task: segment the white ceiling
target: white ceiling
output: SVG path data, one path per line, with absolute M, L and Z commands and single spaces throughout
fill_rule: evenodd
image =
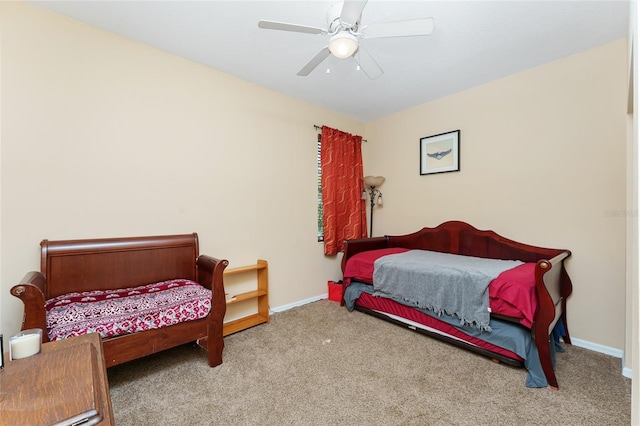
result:
M 375 39 L 361 39 L 362 43 L 384 71 L 384 75 L 373 81 L 357 69 L 353 58 L 340 60 L 332 56 L 305 78 L 295 75 L 328 41 L 329 36 L 258 29 L 257 22 L 262 19 L 326 28 L 326 11 L 337 1 L 275 0 L 249 1 L 241 0 L 211 1 L 32 1 L 38 5 L 127 37 L 350 117 L 365 122 L 588 49 L 626 37 L 628 32 L 629 1 L 606 0 L 602 1 L 545 1 L 539 0 L 517 1 L 404 1 L 370 0 L 363 11 L 361 24 L 434 17 L 434 30 L 430 36 Z

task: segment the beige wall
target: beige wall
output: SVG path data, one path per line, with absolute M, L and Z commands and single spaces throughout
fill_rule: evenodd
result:
M 168 54 L 25 4 L 0 2 L 1 145 L 0 264 L 0 330 L 7 334 L 19 329 L 22 305 L 7 292 L 28 270 L 39 269 L 39 240 L 150 234 L 198 231 L 203 253 L 228 258 L 235 267 L 263 258 L 270 262 L 271 306 L 282 306 L 326 293 L 326 280 L 339 278 L 338 259 L 326 259 L 316 239 L 316 153 L 314 124 L 325 124 L 364 136 L 365 173 L 387 176 L 383 187 L 385 206 L 375 211 L 374 234 L 409 232 L 456 218 L 521 241 L 573 250 L 569 266 L 575 289 L 569 304 L 569 320 L 573 337 L 622 350 L 624 346 L 625 260 L 625 218 L 616 216 L 625 209 L 625 89 L 626 43 L 621 41 L 366 124 L 360 123 Z M 460 128 L 461 132 L 461 172 L 419 177 L 418 138 Z
M 317 240 L 316 199 L 316 133 L 313 124 L 324 124 L 358 134 L 363 133 L 363 124 L 194 63 L 25 4 L 0 1 L 2 138 L 1 143 L 1 221 L 0 332 L 8 334 L 19 330 L 23 304 L 7 292 L 28 270 L 39 270 L 39 243 L 43 238 L 56 239 L 199 232 L 202 252 L 229 259 L 232 267 L 255 263 L 258 258 L 269 260 L 272 308 L 327 293 L 326 280 L 339 278 L 338 260 L 325 258 Z
M 387 179 L 382 188 L 386 205 L 374 213 L 374 235 L 405 233 L 453 219 L 464 220 L 481 229 L 492 229 L 509 238 L 537 245 L 572 249 L 573 255 L 567 264 L 575 287 L 568 309 L 570 331 L 573 337 L 620 350 L 624 348 L 625 313 L 626 119 L 626 39 L 484 85 L 366 124 L 365 174 L 383 174 Z M 460 172 L 419 176 L 419 138 L 457 129 L 461 129 Z

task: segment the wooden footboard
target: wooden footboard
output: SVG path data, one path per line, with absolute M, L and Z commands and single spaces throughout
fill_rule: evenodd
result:
M 563 263 L 572 253 L 568 250 L 540 247 L 522 243 L 502 237 L 493 231 L 479 230 L 466 223 L 458 221 L 450 221 L 433 228 L 424 228 L 417 232 L 405 235 L 380 237 L 347 241 L 342 262 L 343 273 L 348 259 L 358 253 L 369 250 L 398 247 L 402 248 L 426 250 L 462 255 L 495 259 L 514 260 L 536 263 L 535 276 L 538 304 L 532 327 L 532 334 L 538 349 L 543 370 L 550 386 L 557 389 L 558 385 L 553 368 L 551 349 L 551 333 L 558 321 L 562 321 L 566 335 L 562 338 L 567 345 L 571 343 L 566 315 L 566 302 L 572 291 L 572 283 Z M 519 319 L 510 318 L 500 317 L 518 323 Z
M 41 244 L 41 272 L 28 272 L 21 282 L 11 289 L 11 294 L 21 299 L 25 306 L 22 329 L 39 328 L 44 329 L 43 340 L 48 342 L 45 304 L 46 300 L 68 293 L 98 290 L 112 290 L 140 286 L 179 278 L 194 281 L 211 291 L 211 308 L 209 314 L 204 318 L 155 329 L 103 339 L 104 356 L 107 367 L 119 364 L 169 348 L 195 341 L 207 350 L 209 365 L 213 367 L 222 363 L 223 341 L 223 321 L 226 310 L 224 291 L 223 273 L 228 261 L 199 254 L 198 236 L 194 233 L 180 235 L 56 241 L 43 240 Z
M 572 293 L 572 284 L 563 264 L 564 260 L 571 254 L 566 251 L 549 260 L 539 260 L 536 265 L 536 289 L 538 297 L 538 309 L 532 329 L 532 335 L 538 349 L 542 367 L 550 387 L 558 390 L 558 384 L 553 367 L 551 351 L 552 339 L 551 334 L 558 321 L 562 319 L 566 334 L 563 338 L 566 344 L 571 344 L 566 321 L 566 298 Z

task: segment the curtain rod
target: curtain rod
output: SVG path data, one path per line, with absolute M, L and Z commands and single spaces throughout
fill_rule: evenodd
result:
M 316 125 L 314 123 L 314 128 L 318 131 L 322 129 L 322 126 Z M 366 143 L 368 141 L 364 139 L 361 141 Z

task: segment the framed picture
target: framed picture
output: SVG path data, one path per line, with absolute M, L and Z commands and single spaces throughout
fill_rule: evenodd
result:
M 459 152 L 460 130 L 457 130 L 432 136 L 424 137 L 420 139 L 420 175 L 423 175 L 456 171 L 460 171 Z

